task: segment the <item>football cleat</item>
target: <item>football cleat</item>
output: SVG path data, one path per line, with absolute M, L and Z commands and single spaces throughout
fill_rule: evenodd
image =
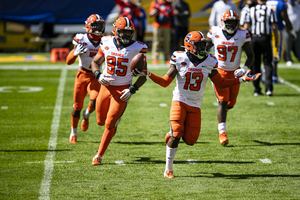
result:
M 167 178 L 174 178 L 173 171 L 167 170 L 164 172 L 164 177 Z
M 152 61 L 152 64 L 155 65 L 159 64 L 159 61 L 156 59 Z
M 101 165 L 102 157 L 99 155 L 98 155 L 94 156 L 91 166 L 92 164 L 92 166 L 97 165 Z
M 69 143 L 76 143 L 77 141 L 77 137 L 78 136 L 74 135 L 71 134 L 70 136 Z
M 171 134 L 172 133 L 168 132 L 165 137 L 165 142 L 168 143 L 170 136 L 171 138 Z
M 81 128 L 84 132 L 85 131 L 88 129 L 89 125 L 89 119 L 90 118 L 86 117 L 85 112 L 84 110 L 83 115 L 83 119 L 81 124 Z
M 219 140 L 221 145 L 226 146 L 229 142 L 227 136 L 225 132 L 224 132 L 220 134 L 219 135 Z

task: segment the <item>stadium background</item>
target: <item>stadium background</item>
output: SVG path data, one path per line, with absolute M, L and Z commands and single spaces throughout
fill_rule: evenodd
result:
M 118 15 L 116 7 L 113 0 L 107 1 L 102 0 L 89 3 L 83 5 L 82 1 L 76 0 L 66 0 L 62 3 L 58 0 L 30 0 L 26 1 L 14 0 L 9 1 L 1 1 L 0 14 L 0 52 L 12 52 L 21 51 L 25 52 L 42 51 L 49 52 L 51 48 L 64 47 L 69 47 L 75 33 L 84 32 L 84 22 L 89 15 L 95 13 L 100 14 L 106 21 L 106 33 L 110 34 L 112 30 L 112 24 Z M 201 1 L 185 0 L 190 6 L 191 14 L 189 30 L 200 30 L 207 34 L 208 28 L 208 20 L 212 6 L 217 0 L 205 0 Z M 155 18 L 148 18 L 148 24 L 145 38 L 149 43 L 152 39 L 152 28 L 151 24 Z M 147 12 L 152 0 L 142 0 L 143 7 Z M 244 4 L 245 0 L 232 0 L 240 9 Z M 50 25 L 50 33 L 46 38 L 38 37 L 49 29 Z M 41 30 L 41 22 L 47 27 Z

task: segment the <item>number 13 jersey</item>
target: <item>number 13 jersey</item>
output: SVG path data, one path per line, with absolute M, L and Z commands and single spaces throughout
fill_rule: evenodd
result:
M 175 65 L 178 72 L 176 78 L 176 85 L 173 91 L 173 97 L 172 101 L 179 101 L 185 103 L 190 106 L 197 107 L 201 108 L 201 103 L 203 99 L 203 93 L 209 76 L 212 72 L 212 70 L 216 70 L 218 66 L 218 62 L 216 58 L 211 54 L 207 53 L 207 54 L 203 59 L 198 62 L 193 62 L 187 52 L 181 51 L 175 51 L 171 57 L 170 64 Z

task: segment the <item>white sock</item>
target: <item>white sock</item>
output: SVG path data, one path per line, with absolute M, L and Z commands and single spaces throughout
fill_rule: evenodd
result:
M 77 128 L 75 128 L 71 127 L 71 136 L 77 136 Z
M 88 110 L 89 109 L 87 109 L 83 111 L 85 116 L 85 118 L 89 118 L 90 114 Z
M 166 166 L 165 170 L 168 170 L 173 171 L 173 163 L 177 149 L 178 149 L 178 147 L 174 148 L 169 148 L 171 147 L 166 146 Z
M 226 132 L 226 123 L 224 122 L 220 123 L 218 125 L 219 134 L 224 133 L 222 132 Z

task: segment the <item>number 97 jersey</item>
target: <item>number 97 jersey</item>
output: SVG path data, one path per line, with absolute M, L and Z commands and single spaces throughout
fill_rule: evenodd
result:
M 234 71 L 240 66 L 242 50 L 243 45 L 247 42 L 250 42 L 251 40 L 250 34 L 246 30 L 242 30 L 238 29 L 234 35 L 230 37 L 228 36 L 221 26 L 215 26 L 211 27 L 207 35 L 208 38 L 211 38 L 212 42 L 213 42 L 214 46 L 215 55 L 218 60 L 219 66 L 219 68 L 224 70 L 227 71 Z

